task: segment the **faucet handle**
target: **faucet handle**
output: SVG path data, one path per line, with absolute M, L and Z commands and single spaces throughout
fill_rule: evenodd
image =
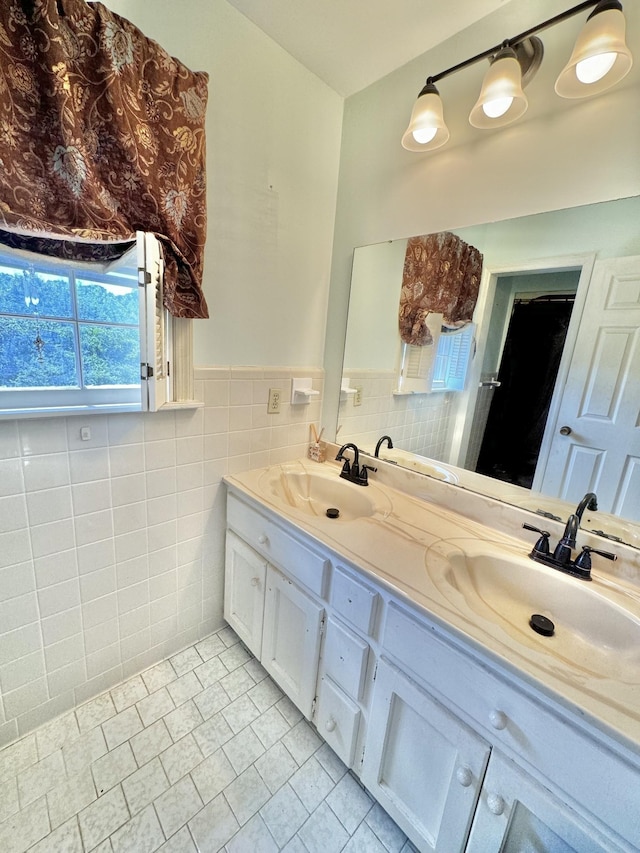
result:
M 362 485 L 368 485 L 368 471 L 376 473 L 378 468 L 364 464 L 361 467 L 360 477 L 360 481 Z
M 523 528 L 540 534 L 540 537 L 535 544 L 533 548 L 533 553 L 549 555 L 549 542 L 550 532 L 537 528 L 524 522 Z
M 346 478 L 350 478 L 351 474 L 351 466 L 349 461 L 346 457 L 339 456 L 335 458 L 337 461 L 344 460 L 340 476 Z
M 591 570 L 591 553 L 594 553 L 605 558 L 613 561 L 617 560 L 617 555 L 613 553 L 599 550 L 588 546 L 583 546 L 580 554 L 575 561 L 575 566 L 580 569 L 587 570 Z

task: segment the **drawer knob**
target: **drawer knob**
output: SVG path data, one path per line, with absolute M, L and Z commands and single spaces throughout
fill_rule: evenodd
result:
M 266 534 L 260 534 L 258 537 L 258 543 L 262 545 L 264 545 L 268 543 L 268 538 Z
M 459 783 L 462 787 L 469 787 L 473 780 L 473 776 L 472 772 L 470 768 L 465 766 L 459 766 L 456 771 L 456 778 Z
M 257 577 L 253 577 L 251 580 L 251 586 L 254 587 L 258 587 L 260 584 L 260 579 Z
M 327 721 L 325 725 L 325 729 L 329 732 L 333 732 L 336 728 L 337 723 L 335 719 L 331 716 L 330 716 Z
M 499 795 L 495 793 L 489 793 L 487 797 L 487 806 L 490 812 L 495 815 L 500 815 L 504 812 L 505 806 L 505 802 L 503 798 Z
M 504 712 L 500 710 L 495 709 L 490 712 L 489 719 L 492 727 L 497 730 L 502 730 L 506 728 L 508 722 L 508 718 Z

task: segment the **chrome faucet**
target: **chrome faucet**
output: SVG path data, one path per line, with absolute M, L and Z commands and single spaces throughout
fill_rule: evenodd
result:
M 356 484 L 364 486 L 368 486 L 368 471 L 377 471 L 377 468 L 363 464 L 360 468 L 359 459 L 359 448 L 353 443 L 347 443 L 340 448 L 336 457 L 336 461 L 344 461 L 340 477 L 348 480 Z M 344 456 L 344 451 L 348 449 L 353 450 L 354 456 L 353 462 L 351 464 L 348 458 Z
M 386 440 L 389 449 L 393 449 L 393 445 L 391 437 L 387 435 L 383 435 L 377 442 L 374 454 L 375 458 L 379 458 L 379 452 L 382 445 Z

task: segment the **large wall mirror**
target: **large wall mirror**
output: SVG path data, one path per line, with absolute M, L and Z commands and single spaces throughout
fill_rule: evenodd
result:
M 352 441 L 371 454 L 382 435 L 391 437 L 379 449 L 380 458 L 564 521 L 588 491 L 598 494 L 599 511 L 585 510 L 581 526 L 640 548 L 640 227 L 640 197 L 634 197 L 458 229 L 452 232 L 483 253 L 483 270 L 468 355 L 455 369 L 464 371 L 464 385 L 442 382 L 427 393 L 403 392 L 400 369 L 406 369 L 398 327 L 398 309 L 407 239 L 356 248 L 354 257 L 336 440 L 340 443 Z

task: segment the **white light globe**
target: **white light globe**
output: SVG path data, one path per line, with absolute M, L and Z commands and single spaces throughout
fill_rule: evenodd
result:
M 413 130 L 412 135 L 416 142 L 420 144 L 426 144 L 430 142 L 435 136 L 437 132 L 437 127 L 426 127 L 424 128 L 420 128 Z
M 611 69 L 615 62 L 617 53 L 604 53 L 583 60 L 577 63 L 576 68 L 576 75 L 579 81 L 584 84 L 592 84 L 603 78 Z
M 497 98 L 487 102 L 482 106 L 483 112 L 490 118 L 497 118 L 505 114 L 510 108 L 513 101 L 513 97 L 503 97 L 501 98 Z

